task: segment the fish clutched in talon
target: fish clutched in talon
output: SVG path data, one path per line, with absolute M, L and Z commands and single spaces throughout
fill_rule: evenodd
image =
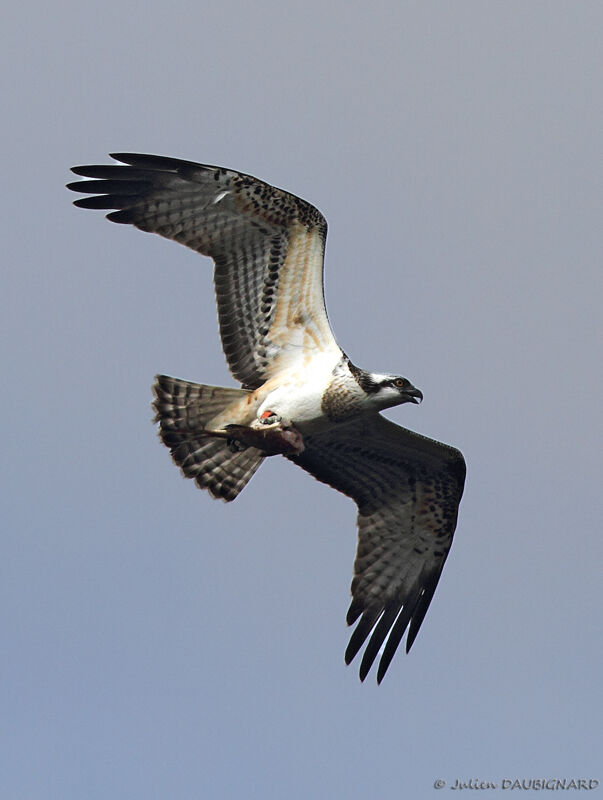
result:
M 261 450 L 263 455 L 269 456 L 274 455 L 300 455 L 305 449 L 302 435 L 294 427 L 276 425 L 265 428 L 258 428 L 235 424 L 225 425 L 224 431 L 214 432 L 207 432 L 209 436 L 227 439 L 228 445 L 232 452 L 239 452 L 251 447 Z

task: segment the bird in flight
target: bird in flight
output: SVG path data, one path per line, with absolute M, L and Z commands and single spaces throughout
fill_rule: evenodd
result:
M 233 501 L 267 456 L 281 454 L 320 480 L 353 499 L 357 505 L 358 541 L 347 621 L 354 628 L 344 658 L 349 664 L 366 643 L 359 669 L 362 681 L 380 654 L 377 679 L 380 683 L 407 629 L 406 652 L 411 647 L 430 604 L 451 545 L 465 478 L 465 463 L 460 451 L 394 424 L 378 413 L 385 408 L 422 401 L 422 393 L 404 376 L 369 372 L 354 365 L 336 342 L 327 317 L 323 291 L 323 262 L 327 225 L 322 213 L 304 200 L 253 177 L 228 169 L 154 155 L 119 153 L 111 156 L 121 164 L 73 167 L 73 172 L 88 179 L 67 184 L 70 190 L 91 195 L 74 201 L 78 207 L 112 210 L 107 219 L 169 238 L 213 259 L 220 334 L 229 369 L 242 388 L 207 386 L 161 375 L 155 378 L 154 405 L 160 436 L 182 473 L 216 498 Z

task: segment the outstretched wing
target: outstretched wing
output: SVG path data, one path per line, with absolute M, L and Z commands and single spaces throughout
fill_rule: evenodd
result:
M 431 601 L 451 545 L 465 478 L 465 461 L 458 450 L 414 433 L 376 414 L 318 435 L 305 437 L 305 452 L 290 459 L 317 478 L 354 499 L 358 506 L 358 545 L 352 585 L 352 600 L 347 616 L 350 625 L 359 620 L 346 651 L 346 663 L 350 663 L 370 635 L 360 666 L 360 676 L 363 681 L 385 642 L 376 680 L 381 681 L 408 626 L 407 653 L 412 645 Z
M 73 173 L 94 179 L 67 184 L 71 190 L 94 195 L 74 201 L 76 205 L 84 208 L 117 209 L 106 216 L 113 222 L 132 224 L 144 231 L 153 232 L 181 243 L 215 260 L 214 276 L 222 345 L 232 373 L 246 388 L 255 388 L 287 366 L 309 354 L 338 348 L 328 323 L 323 294 L 323 261 L 327 224 L 320 212 L 307 202 L 250 176 L 222 168 L 169 158 L 136 154 L 113 154 L 113 158 L 126 166 L 110 165 L 73 167 Z

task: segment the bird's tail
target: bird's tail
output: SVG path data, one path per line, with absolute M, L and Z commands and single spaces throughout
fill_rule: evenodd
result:
M 229 501 L 234 500 L 251 478 L 264 459 L 263 452 L 253 447 L 242 450 L 234 450 L 225 438 L 212 436 L 205 428 L 207 422 L 220 413 L 228 406 L 248 394 L 247 390 L 201 385 L 161 375 L 156 377 L 153 388 L 155 396 L 153 406 L 156 412 L 155 421 L 159 423 L 159 435 L 164 444 L 170 449 L 173 460 L 180 468 L 184 476 L 194 479 L 199 487 L 208 490 L 213 497 Z

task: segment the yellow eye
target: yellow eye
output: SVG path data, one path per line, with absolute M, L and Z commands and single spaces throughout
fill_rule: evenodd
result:
M 405 385 L 405 380 L 401 378 L 397 378 L 394 382 L 394 385 L 399 388 L 403 388 Z

